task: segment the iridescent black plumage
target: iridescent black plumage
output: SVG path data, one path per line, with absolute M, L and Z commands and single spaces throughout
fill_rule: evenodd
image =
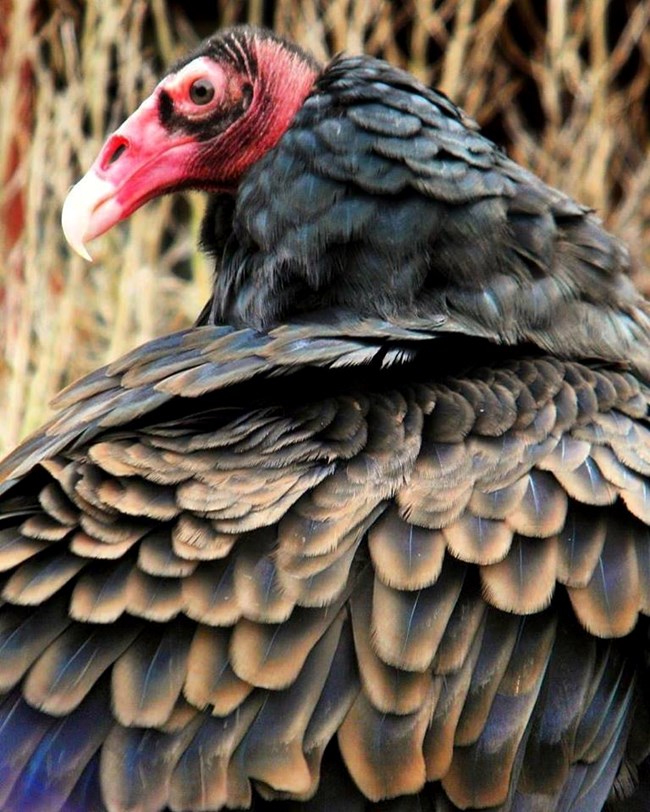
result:
M 231 237 L 215 287 L 212 319 L 264 328 L 296 314 L 331 306 L 394 320 L 448 316 L 454 330 L 512 344 L 528 341 L 560 355 L 631 360 L 647 373 L 648 314 L 628 278 L 628 252 L 587 210 L 512 162 L 442 95 L 427 88 L 407 74 L 372 58 L 337 58 L 323 73 L 279 145 L 250 169 L 240 186 Z M 209 243 L 209 220 L 204 229 L 204 242 Z

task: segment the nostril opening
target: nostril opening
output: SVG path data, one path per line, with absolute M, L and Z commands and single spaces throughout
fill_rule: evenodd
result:
M 102 165 L 102 169 L 106 169 L 117 161 L 126 150 L 128 146 L 128 142 L 126 139 L 119 137 L 115 137 L 110 147 L 106 151 Z
M 110 157 L 108 161 L 109 165 L 115 162 L 126 149 L 126 144 L 120 144 L 113 153 Z

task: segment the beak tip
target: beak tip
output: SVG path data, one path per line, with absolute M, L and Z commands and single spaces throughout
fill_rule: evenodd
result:
M 93 262 L 92 256 L 90 254 L 83 243 L 76 246 L 72 246 L 76 253 L 85 260 L 91 263 Z
M 63 205 L 61 217 L 62 228 L 66 239 L 71 248 L 85 260 L 92 262 L 92 258 L 85 246 L 86 242 L 106 231 L 116 218 L 106 220 L 107 201 L 109 204 L 114 190 L 113 184 L 99 178 L 92 168 L 79 182 L 70 189 Z
M 64 235 L 71 248 L 78 254 L 86 260 L 91 261 L 91 258 L 84 244 L 84 236 L 86 229 L 88 215 L 79 205 L 78 185 L 71 188 L 64 202 L 61 217 L 61 223 Z

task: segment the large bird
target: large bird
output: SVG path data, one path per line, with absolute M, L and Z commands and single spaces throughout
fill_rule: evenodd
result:
M 73 385 L 58 398 L 59 415 L 3 462 L 0 507 L 0 810 L 4 812 L 263 809 L 411 811 L 471 809 L 520 812 L 650 808 L 644 763 L 650 747 L 647 614 L 650 610 L 650 353 L 650 311 L 629 280 L 627 252 L 590 211 L 509 160 L 444 96 L 378 59 L 339 56 L 322 69 L 296 46 L 261 30 L 240 27 L 220 32 L 171 69 L 140 108 L 111 137 L 64 205 L 64 229 L 77 250 L 156 195 L 191 186 L 211 192 L 201 242 L 216 258 L 214 293 L 194 327 L 151 342 Z

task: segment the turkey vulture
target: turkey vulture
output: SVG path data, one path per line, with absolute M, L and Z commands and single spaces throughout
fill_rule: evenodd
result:
M 139 109 L 113 134 L 64 205 L 64 230 L 77 250 L 156 195 L 191 186 L 211 192 L 201 242 L 217 259 L 213 294 L 194 327 L 150 342 L 73 385 L 58 397 L 59 414 L 1 464 L 0 533 L 0 811 L 61 812 L 254 809 L 406 812 L 463 809 L 523 812 L 650 808 L 645 772 L 650 742 L 647 615 L 650 610 L 650 388 L 650 320 L 647 306 L 628 279 L 628 253 L 591 212 L 511 161 L 446 97 L 377 58 L 338 56 L 323 69 L 294 45 L 258 29 L 238 27 L 220 32 L 174 66 Z

